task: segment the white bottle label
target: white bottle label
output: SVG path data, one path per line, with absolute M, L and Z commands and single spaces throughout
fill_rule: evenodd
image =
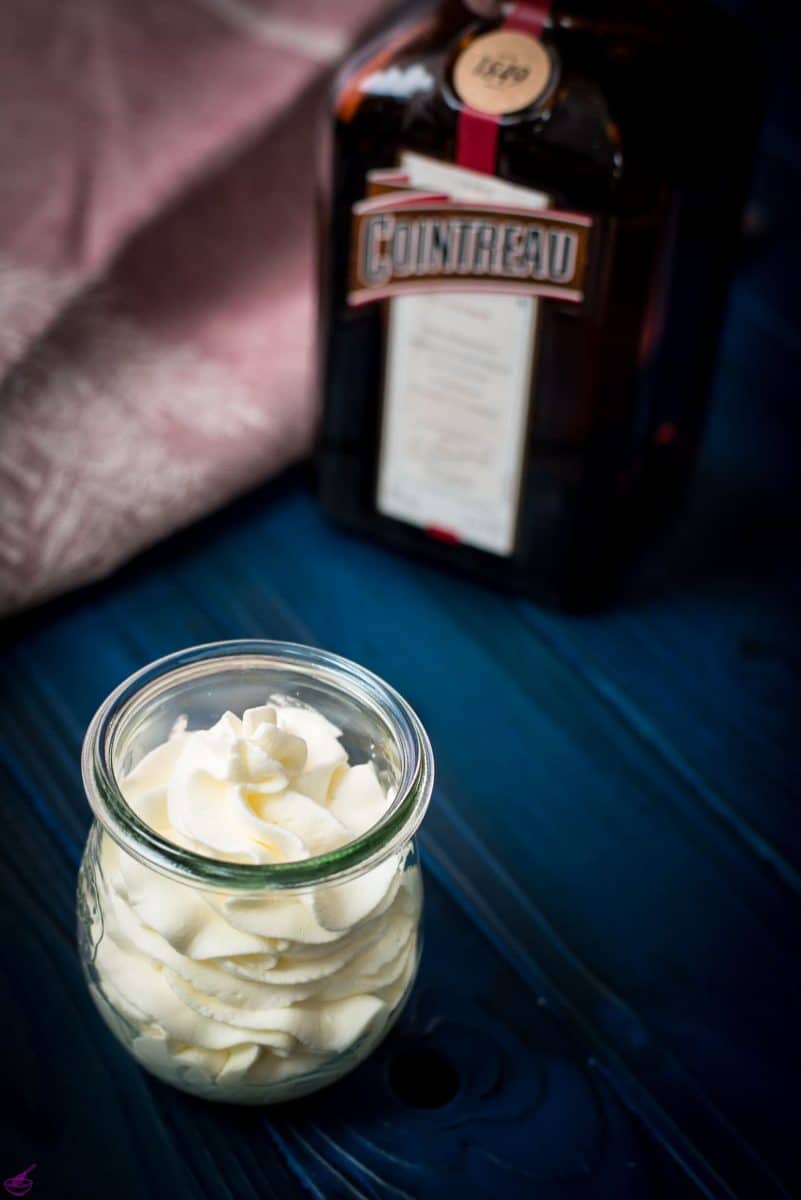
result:
M 539 297 L 498 293 L 473 290 L 399 296 L 389 301 L 383 411 L 376 505 L 381 513 L 427 530 L 431 535 L 508 557 L 514 553 L 528 420 L 532 373 L 536 354 Z M 456 200 L 525 206 L 528 210 L 547 208 L 548 196 L 483 174 L 406 152 L 400 166 L 411 187 L 440 190 Z

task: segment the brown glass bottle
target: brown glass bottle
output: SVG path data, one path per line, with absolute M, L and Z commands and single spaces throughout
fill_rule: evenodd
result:
M 418 9 L 363 50 L 338 78 L 323 197 L 321 336 L 322 421 L 318 461 L 321 504 L 336 520 L 399 548 L 505 586 L 575 607 L 591 607 L 605 599 L 632 553 L 678 502 L 696 453 L 738 233 L 758 110 L 759 70 L 736 26 L 701 0 L 671 3 L 666 0 L 556 0 L 540 39 L 551 63 L 547 87 L 528 107 L 498 116 L 493 177 L 546 198 L 549 209 L 583 217 L 591 225 L 581 299 L 541 294 L 536 302 L 536 335 L 527 343 L 525 408 L 502 436 L 521 441 L 509 503 L 515 510 L 508 541 L 470 534 L 470 506 L 459 537 L 440 521 L 409 518 L 379 502 L 386 451 L 390 377 L 418 347 L 429 309 L 417 311 L 418 326 L 403 341 L 391 312 L 395 298 L 353 305 L 354 208 L 372 189 L 367 175 L 410 161 L 451 164 L 459 160 L 465 106 L 454 85 L 454 67 L 473 41 L 500 27 L 502 20 L 482 21 L 456 0 L 433 13 Z M 503 362 L 475 353 L 485 390 L 464 398 L 477 412 L 472 442 L 460 438 L 453 403 L 454 371 L 449 372 L 448 421 L 437 434 L 437 342 L 428 346 L 405 388 L 426 384 L 419 448 L 411 431 L 391 451 L 397 457 L 406 445 L 425 455 L 435 511 L 438 489 L 470 487 L 469 473 L 487 471 L 479 443 L 502 417 L 478 410 L 492 393 L 492 370 L 505 388 Z M 520 338 L 502 319 L 512 371 L 527 335 L 522 323 Z M 442 352 L 473 354 L 469 336 L 454 336 Z M 497 303 L 486 289 L 480 298 L 489 331 Z

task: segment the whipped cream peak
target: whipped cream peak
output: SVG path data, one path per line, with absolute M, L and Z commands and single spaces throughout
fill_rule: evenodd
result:
M 147 754 L 122 782 L 123 795 L 137 814 L 166 839 L 201 854 L 234 862 L 276 863 L 301 860 L 336 850 L 363 833 L 384 816 L 391 799 L 382 788 L 371 762 L 350 766 L 340 730 L 318 712 L 293 705 L 267 704 L 246 710 L 241 717 L 226 711 L 210 729 L 189 731 L 183 721 L 177 723 L 168 741 Z

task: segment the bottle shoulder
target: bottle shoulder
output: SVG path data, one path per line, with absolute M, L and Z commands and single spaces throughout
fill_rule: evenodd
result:
M 426 31 L 428 36 L 412 37 L 390 54 L 368 56 L 349 73 L 334 106 L 337 153 L 346 159 L 369 162 L 369 166 L 393 166 L 403 149 L 410 149 L 448 160 L 454 157 L 461 103 L 452 85 L 452 67 L 466 40 L 458 36 L 436 37 L 436 31 Z M 534 104 L 530 109 L 500 117 L 500 173 L 524 184 L 543 171 L 562 181 L 574 173 L 612 187 L 621 171 L 621 130 L 610 104 L 602 76 L 551 39 L 548 44 L 555 79 L 545 103 Z
M 446 30 L 431 12 L 417 8 L 383 29 L 346 60 L 335 76 L 331 94 L 331 107 L 335 120 L 347 126 L 365 115 L 364 111 L 386 102 L 391 106 L 404 106 L 420 89 L 432 83 L 425 65 L 443 44 Z
M 657 201 L 693 139 L 693 126 L 709 128 L 717 104 L 713 46 L 727 41 L 728 24 L 698 9 L 696 20 L 683 26 L 674 18 L 652 23 L 620 22 L 599 28 L 574 3 L 575 13 L 561 11 L 542 39 L 552 59 L 556 82 L 544 102 L 500 119 L 498 174 L 516 183 L 529 183 L 554 195 L 561 204 L 635 208 Z M 405 148 L 452 161 L 461 104 L 452 87 L 452 68 L 459 53 L 476 38 L 498 26 L 469 19 L 460 26 L 420 13 L 394 26 L 349 63 L 338 79 L 334 107 L 337 155 L 354 168 L 394 165 Z

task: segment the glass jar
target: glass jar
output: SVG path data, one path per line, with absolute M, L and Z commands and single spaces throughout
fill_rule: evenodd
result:
M 329 1084 L 363 1060 L 386 1034 L 405 1004 L 419 964 L 422 881 L 414 837 L 432 794 L 433 762 L 429 740 L 416 714 L 398 694 L 375 675 L 338 656 L 304 646 L 268 641 L 231 641 L 192 648 L 163 658 L 126 679 L 101 705 L 86 733 L 82 761 L 84 785 L 95 816 L 80 869 L 78 892 L 79 949 L 90 992 L 109 1027 L 140 1064 L 165 1081 L 196 1095 L 227 1102 L 260 1104 L 297 1097 Z M 126 803 L 121 784 L 147 753 L 164 744 L 176 728 L 207 729 L 227 711 L 239 714 L 270 699 L 299 708 L 312 708 L 337 726 L 351 765 L 370 761 L 390 802 L 383 816 L 364 833 L 332 851 L 299 860 L 267 864 L 222 860 L 193 852 L 161 836 Z

